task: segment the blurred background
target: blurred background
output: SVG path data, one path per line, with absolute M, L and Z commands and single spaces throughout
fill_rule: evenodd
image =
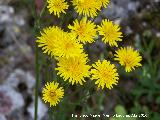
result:
M 123 34 L 123 42 L 120 43 L 120 46 L 125 46 L 130 45 L 135 47 L 141 54 L 143 56 L 142 67 L 131 73 L 126 73 L 122 67 L 118 66 L 120 77 L 119 84 L 111 90 L 97 91 L 95 87 L 87 91 L 86 92 L 83 86 L 70 86 L 66 91 L 67 96 L 58 106 L 51 108 L 41 100 L 41 90 L 47 79 L 49 81 L 57 77 L 54 71 L 55 63 L 46 55 L 42 54 L 41 50 L 39 50 L 40 78 L 38 105 L 38 120 L 89 120 L 93 119 L 98 120 L 160 120 L 160 0 L 111 0 L 111 1 L 107 9 L 103 9 L 96 19 L 93 19 L 95 23 L 99 24 L 103 18 L 108 18 L 121 25 Z M 36 11 L 38 15 L 44 4 L 44 0 L 0 0 L 0 120 L 34 120 L 34 103 L 35 81 L 35 37 L 39 32 L 35 36 L 35 30 L 34 25 L 35 19 L 32 13 L 34 12 L 34 1 L 36 4 Z M 68 30 L 67 25 L 72 23 L 72 22 L 77 16 L 72 7 L 70 7 L 68 13 L 60 18 L 59 19 L 53 15 L 49 15 L 47 8 L 40 21 L 40 29 L 46 26 L 53 25 L 61 26 L 64 30 Z M 96 61 L 100 58 L 111 60 L 113 59 L 114 49 L 110 48 L 99 40 L 97 40 L 94 44 L 90 44 L 86 49 L 92 62 Z M 75 118 L 71 115 L 92 114 L 107 114 L 111 116 L 115 114 L 126 115 L 134 114 L 143 114 L 147 115 L 147 118 L 108 118 L 104 117 L 98 118 Z M 88 92 L 91 93 L 95 93 L 83 98 L 81 97 Z

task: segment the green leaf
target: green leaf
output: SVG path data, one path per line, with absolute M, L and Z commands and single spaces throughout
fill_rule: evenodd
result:
M 156 103 L 160 104 L 160 97 L 159 95 L 156 99 Z
M 115 112 L 118 114 L 122 115 L 126 115 L 127 113 L 125 109 L 122 105 L 117 105 L 115 109 Z

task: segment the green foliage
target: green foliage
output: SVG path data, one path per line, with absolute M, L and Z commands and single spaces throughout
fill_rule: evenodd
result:
M 136 40 L 139 42 L 136 45 L 141 51 L 143 53 L 144 57 L 144 63 L 141 70 L 138 72 L 137 81 L 138 79 L 136 86 L 132 90 L 132 94 L 134 97 L 134 105 L 131 109 L 131 112 L 136 113 L 143 113 L 147 114 L 148 118 L 152 120 L 158 120 L 160 115 L 158 109 L 160 105 L 160 82 L 160 77 L 159 72 L 160 74 L 160 68 L 159 63 L 160 65 L 160 59 L 156 59 L 159 58 L 158 54 L 155 54 L 155 51 L 158 49 L 156 45 L 157 43 L 158 38 L 156 38 L 150 30 L 145 30 L 140 40 Z M 142 42 L 139 41 L 141 40 Z M 155 107 L 154 105 L 155 103 Z
M 158 96 L 157 96 L 160 90 L 160 85 L 158 83 L 160 78 L 159 73 L 160 71 L 158 67 L 160 66 L 158 66 L 160 63 L 160 59 L 156 59 L 158 58 L 152 56 L 153 53 L 156 48 L 155 44 L 156 40 L 156 39 L 152 37 L 152 35 L 150 31 L 145 31 L 143 34 L 143 39 L 142 37 L 143 45 L 139 43 L 139 47 L 144 55 L 144 60 L 146 60 L 146 62 L 147 63 L 143 64 L 142 69 L 138 74 L 138 85 L 134 88 L 132 92 L 136 97 L 137 98 L 142 95 L 147 93 L 148 99 L 153 99 L 151 98 L 155 96 L 160 97 Z
M 110 120 L 126 120 L 127 119 L 127 120 L 136 120 L 136 118 L 133 117 L 128 117 L 126 118 L 126 115 L 128 115 L 126 109 L 122 105 L 118 105 L 115 107 L 115 114 L 117 114 L 117 115 L 121 115 L 122 117 L 111 118 Z M 124 116 L 124 117 L 123 117 Z

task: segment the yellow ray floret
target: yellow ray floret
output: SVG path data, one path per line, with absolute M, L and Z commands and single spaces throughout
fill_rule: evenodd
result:
M 42 47 L 43 53 L 47 53 L 49 55 L 57 57 L 57 56 L 60 57 L 62 56 L 67 57 L 72 57 L 77 56 L 83 52 L 83 47 L 81 43 L 80 45 L 77 41 L 76 43 L 76 39 L 75 35 L 74 35 L 70 33 L 64 32 L 64 31 L 57 27 L 53 26 L 54 27 L 45 28 L 41 33 L 41 35 L 36 42 L 38 42 L 38 47 Z
M 47 53 L 49 55 L 53 56 L 54 54 L 55 45 L 61 38 L 62 40 L 63 31 L 58 27 L 54 26 L 52 27 L 45 28 L 40 32 L 41 34 L 41 36 L 36 38 L 38 38 L 38 40 L 36 42 L 38 43 L 38 47 L 41 47 L 43 51 L 43 53 Z
M 64 1 L 66 0 L 47 0 L 48 6 L 47 7 L 49 10 L 50 14 L 53 13 L 54 13 L 54 15 L 58 16 L 59 18 L 61 13 L 66 13 L 65 10 L 66 8 L 67 10 L 69 5 L 66 5 L 68 4 Z
M 76 10 L 79 15 L 81 14 L 86 16 L 93 17 L 97 16 L 97 11 L 99 11 L 101 7 L 102 4 L 101 1 L 97 0 L 73 0 L 73 5 L 74 5 Z
M 115 58 L 116 56 L 115 60 L 119 61 L 119 63 L 123 66 L 125 66 L 125 71 L 127 72 L 131 72 L 133 68 L 134 71 L 136 66 L 137 67 L 142 66 L 140 62 L 142 59 L 142 58 L 137 50 L 135 50 L 131 47 L 123 47 L 125 48 L 121 48 L 116 51 Z
M 52 106 L 56 106 L 60 101 L 63 97 L 64 95 L 64 89 L 62 87 L 58 87 L 59 85 L 59 83 L 55 82 L 52 82 L 45 84 L 45 86 L 42 91 L 42 98 L 46 104 L 48 102 L 50 104 L 50 108 Z
M 69 25 L 68 28 L 72 30 L 70 31 L 78 37 L 77 41 L 78 40 L 80 42 L 84 43 L 84 44 L 88 42 L 89 43 L 90 43 L 94 42 L 94 38 L 96 35 L 96 28 L 95 30 L 96 25 L 85 17 L 86 18 L 83 18 L 80 22 L 77 20 L 74 21 L 74 25 L 73 26 Z
M 100 0 L 102 4 L 102 6 L 106 8 L 108 5 L 110 0 Z
M 93 66 L 93 69 L 91 69 L 91 73 L 92 75 L 91 79 L 94 80 L 94 79 L 98 81 L 95 82 L 95 84 L 98 84 L 98 88 L 100 88 L 101 86 L 102 90 L 105 86 L 109 89 L 113 88 L 113 85 L 117 85 L 118 81 L 116 80 L 120 79 L 117 77 L 119 76 L 117 72 L 117 68 L 116 70 L 115 65 L 110 63 L 110 61 L 104 60 L 101 62 L 99 59 L 98 62 L 97 62 L 91 66 Z
M 62 57 L 67 57 L 65 58 L 71 57 L 75 57 L 80 55 L 83 51 L 83 45 L 77 42 L 76 39 L 75 35 L 74 35 L 71 33 L 64 32 L 62 36 L 60 37 L 63 38 L 59 40 L 55 45 L 55 47 L 54 52 L 55 56 Z
M 113 22 L 105 19 L 105 21 L 104 19 L 99 27 L 98 25 L 98 29 L 99 33 L 102 37 L 102 41 L 105 43 L 107 43 L 111 46 L 116 46 L 116 47 L 118 46 L 117 41 L 122 41 L 122 32 L 120 32 L 120 28 L 119 25 L 113 24 Z
M 90 67 L 91 66 L 87 65 L 87 61 L 88 61 L 87 55 L 83 53 L 83 54 L 80 55 L 76 57 L 72 58 L 73 57 L 68 58 L 62 57 L 58 58 L 58 64 L 57 62 L 58 67 L 55 69 L 59 72 L 57 74 L 61 76 L 62 78 L 63 76 L 64 81 L 70 80 L 68 81 L 73 84 L 78 84 L 83 85 L 83 84 L 85 81 L 84 77 L 89 77 L 90 73 L 89 71 Z

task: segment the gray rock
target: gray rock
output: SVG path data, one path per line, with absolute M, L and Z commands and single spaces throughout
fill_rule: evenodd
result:
M 19 109 L 23 107 L 24 105 L 24 100 L 21 94 L 14 90 L 11 86 L 5 85 L 0 85 L 0 98 L 1 102 L 0 107 L 0 113 L 4 114 L 4 115 L 8 114 L 17 109 Z
M 128 4 L 127 9 L 130 11 L 136 12 L 139 5 L 139 2 L 131 2 L 129 3 Z
M 25 23 L 26 23 L 22 15 L 16 14 L 15 13 L 14 8 L 10 6 L 6 5 L 0 5 L 0 33 L 3 34 L 3 37 L 0 44 L 2 46 L 9 46 L 7 45 L 13 43 L 13 36 L 14 34 L 16 38 L 17 37 L 21 36 L 22 32 L 21 34 L 21 27 L 24 27 Z
M 126 28 L 125 34 L 127 34 L 128 35 L 133 33 L 133 31 L 128 25 Z
M 0 114 L 0 120 L 7 120 L 4 115 Z
M 48 109 L 42 101 L 41 98 L 38 98 L 38 120 L 41 120 L 45 115 Z M 34 108 L 35 110 L 34 105 L 34 100 L 31 105 L 27 108 L 27 110 L 30 114 L 33 119 L 34 119 Z
M 6 84 L 11 86 L 15 88 L 17 88 L 17 86 L 21 83 L 27 84 L 26 85 L 28 89 L 28 90 L 32 90 L 33 86 L 34 88 L 35 82 L 35 78 L 28 72 L 26 72 L 21 69 L 15 69 L 15 71 L 14 72 L 10 74 L 5 83 Z
M 3 4 L 7 4 L 12 0 L 0 0 L 0 5 Z
M 11 16 L 13 17 L 14 11 L 14 9 L 12 7 L 3 5 L 0 5 L 0 22 L 1 24 L 5 23 L 10 22 L 12 21 Z
M 103 16 L 110 19 L 124 18 L 128 18 L 129 16 L 129 14 L 136 13 L 137 11 L 138 6 L 139 8 L 140 2 L 135 0 L 136 1 L 128 0 L 112 0 L 107 8 L 102 10 L 102 16 Z

